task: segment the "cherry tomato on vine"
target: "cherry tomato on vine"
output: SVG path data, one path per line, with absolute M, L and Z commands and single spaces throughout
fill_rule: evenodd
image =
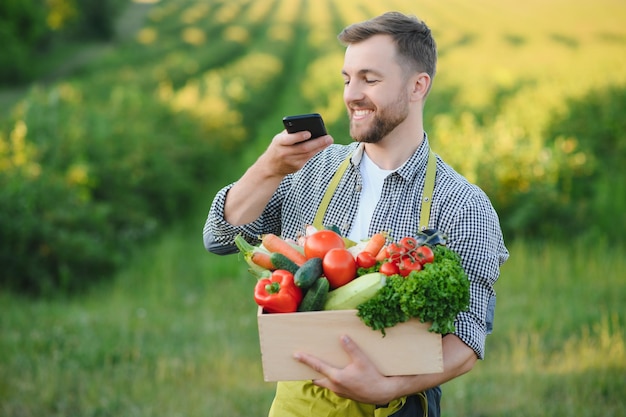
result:
M 406 253 L 406 248 L 404 248 L 401 244 L 397 243 L 393 242 L 395 243 L 391 243 L 387 246 L 387 250 L 390 255 L 393 254 L 398 254 L 402 255 Z
M 304 244 L 304 252 L 307 259 L 315 258 L 315 257 L 323 259 L 328 251 L 334 248 L 345 248 L 345 242 L 339 234 L 331 230 L 320 230 L 306 237 Z
M 404 247 L 397 243 L 391 243 L 387 246 L 388 260 L 395 263 L 399 263 L 403 255 L 405 255 L 407 251 Z
M 383 263 L 382 263 L 380 267 L 379 272 L 387 276 L 389 276 L 396 275 L 400 273 L 400 270 L 397 264 L 393 262 L 388 261 Z
M 363 268 L 370 268 L 376 265 L 377 261 L 375 256 L 368 252 L 363 251 L 358 254 L 356 258 L 356 262 L 358 267 Z
M 432 249 L 430 247 L 426 246 L 419 246 L 415 251 L 415 255 L 414 255 L 417 259 L 423 265 L 434 262 L 434 253 Z
M 407 237 L 402 238 L 399 243 L 406 251 L 410 251 L 418 247 L 417 241 L 415 238 L 407 236 Z
M 420 271 L 422 268 L 422 264 L 416 259 L 410 256 L 404 256 L 399 265 L 400 276 L 401 275 L 404 277 L 408 276 L 412 271 Z
M 356 277 L 357 265 L 353 255 L 346 248 L 333 248 L 328 251 L 324 257 L 322 263 L 324 276 L 328 279 L 331 289 L 334 289 L 346 284 L 351 281 Z

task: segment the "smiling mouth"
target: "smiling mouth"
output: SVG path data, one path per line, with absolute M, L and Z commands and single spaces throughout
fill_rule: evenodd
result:
M 360 109 L 362 110 L 353 110 L 353 119 L 359 120 L 364 118 L 368 116 L 374 112 L 371 110 L 364 110 Z

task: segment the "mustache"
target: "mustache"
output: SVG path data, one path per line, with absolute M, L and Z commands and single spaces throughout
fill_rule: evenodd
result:
M 367 107 L 374 107 L 370 101 L 368 100 L 358 100 L 360 101 L 355 101 L 348 103 L 348 108 L 353 110 L 355 109 Z

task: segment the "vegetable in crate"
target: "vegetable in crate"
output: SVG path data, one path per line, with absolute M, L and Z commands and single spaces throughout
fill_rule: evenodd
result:
M 264 278 L 257 281 L 254 293 L 254 298 L 257 304 L 262 307 L 265 312 L 270 313 L 285 313 L 296 312 L 303 297 L 302 290 L 295 285 L 293 273 L 285 270 L 277 270 L 271 273 L 270 278 Z
M 324 257 L 322 262 L 323 272 L 324 275 L 329 281 L 331 289 L 335 289 L 347 284 L 355 278 L 357 273 L 357 265 L 353 255 L 346 249 L 340 248 L 335 248 L 328 251 Z
M 381 273 L 374 272 L 359 277 L 340 287 L 329 292 L 324 305 L 324 310 L 331 310 L 354 309 L 360 304 L 375 296 L 378 291 L 385 286 L 387 277 Z
M 319 258 L 323 259 L 330 250 L 336 248 L 345 248 L 345 243 L 341 235 L 332 230 L 321 230 L 315 232 L 308 236 L 306 238 L 304 242 L 304 253 L 307 259 L 315 258 Z
M 250 272 L 257 277 L 261 277 L 267 271 L 276 269 L 272 263 L 270 256 L 271 256 L 270 252 L 258 246 L 254 246 L 245 240 L 245 238 L 241 235 L 237 235 L 234 240 L 235 243 L 239 251 L 243 256 L 249 267 L 249 272 Z
M 469 306 L 469 281 L 467 275 L 462 266 L 460 256 L 447 247 L 439 245 L 434 247 L 434 262 L 425 264 L 421 271 L 413 271 L 406 277 L 395 275 L 388 277 L 386 285 L 372 298 L 358 306 L 358 315 L 366 325 L 385 334 L 385 329 L 406 321 L 413 317 L 418 318 L 423 322 L 432 322 L 429 331 L 444 334 L 455 332 L 454 321 L 458 313 L 467 310 Z
M 270 260 L 275 269 L 280 269 L 287 270 L 293 274 L 297 274 L 296 273 L 300 267 L 291 260 L 286 256 L 279 252 L 274 252 L 270 254 Z
M 418 232 L 416 240 L 418 245 L 427 245 L 432 247 L 436 245 L 446 245 L 448 239 L 447 235 L 438 230 L 434 229 L 427 229 Z
M 308 260 L 300 267 L 297 270 L 294 274 L 294 279 L 295 285 L 306 291 L 308 289 L 322 276 L 323 270 L 322 258 L 312 258 Z
M 318 311 L 323 309 L 330 289 L 329 282 L 324 276 L 316 280 L 311 287 L 307 290 L 301 303 L 298 309 L 299 312 Z
M 277 236 L 271 233 L 269 233 L 262 236 L 262 244 L 269 252 L 274 253 L 280 253 L 296 264 L 298 266 L 302 266 L 307 260 L 303 253 L 302 253 L 288 242 Z

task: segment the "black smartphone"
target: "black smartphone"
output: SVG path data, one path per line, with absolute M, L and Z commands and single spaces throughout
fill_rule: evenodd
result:
M 306 114 L 283 117 L 283 124 L 288 133 L 293 133 L 303 131 L 307 131 L 311 132 L 311 139 L 326 135 L 327 133 L 324 122 L 320 114 L 316 113 L 309 114 Z

